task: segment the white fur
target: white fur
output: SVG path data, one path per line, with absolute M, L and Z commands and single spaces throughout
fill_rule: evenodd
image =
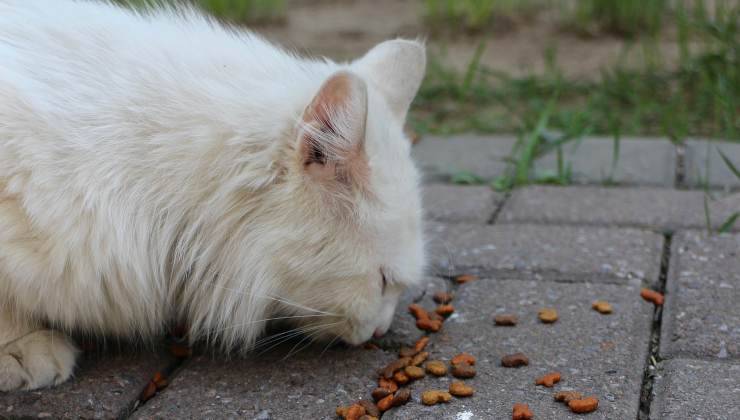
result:
M 384 42 L 368 54 L 373 60 L 341 63 L 300 59 L 247 32 L 223 28 L 192 11 L 170 10 L 144 16 L 107 4 L 61 0 L 0 0 L 0 390 L 41 387 L 59 383 L 71 375 L 76 349 L 65 337 L 47 327 L 148 340 L 162 333 L 170 322 L 187 322 L 192 340 L 217 340 L 224 348 L 250 349 L 270 318 L 287 318 L 314 338 L 337 336 L 354 345 L 389 327 L 399 293 L 421 278 L 424 260 L 418 173 L 410 159 L 410 143 L 403 134 L 403 119 L 425 69 L 423 45 L 403 40 Z M 323 83 L 340 70 L 363 79 L 367 102 L 358 115 L 336 112 L 337 126 L 365 123 L 362 156 L 370 170 L 363 186 L 344 186 L 311 177 L 299 155 L 303 113 Z M 381 267 L 390 281 L 382 295 Z

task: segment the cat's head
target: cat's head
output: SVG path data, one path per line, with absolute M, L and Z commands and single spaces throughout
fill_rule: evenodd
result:
M 338 337 L 351 344 L 360 344 L 375 335 L 382 335 L 389 328 L 399 297 L 404 289 L 420 281 L 425 263 L 420 192 L 420 176 L 410 156 L 411 142 L 404 132 L 406 114 L 423 78 L 426 62 L 424 44 L 415 41 L 395 40 L 379 44 L 360 59 L 341 67 L 326 79 L 305 107 L 295 132 L 294 159 L 287 176 L 293 202 L 304 216 L 296 228 L 291 253 L 280 263 L 289 266 L 289 272 L 278 293 L 297 305 L 292 309 L 299 317 L 295 321 L 310 336 L 323 338 Z M 298 305 L 311 309 L 299 310 Z

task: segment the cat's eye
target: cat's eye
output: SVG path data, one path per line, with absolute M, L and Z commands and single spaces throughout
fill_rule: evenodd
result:
M 381 268 L 382 287 L 381 290 L 381 294 L 385 294 L 385 292 L 387 284 L 387 279 L 385 274 Z

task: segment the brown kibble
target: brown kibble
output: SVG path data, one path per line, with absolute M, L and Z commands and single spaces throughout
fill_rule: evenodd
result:
M 358 403 L 360 405 L 365 409 L 365 413 L 370 416 L 375 417 L 380 417 L 380 412 L 376 405 L 370 401 L 368 400 L 359 400 Z
M 393 379 L 396 383 L 400 385 L 404 385 L 410 381 L 410 377 L 403 371 L 399 370 L 394 374 Z
M 411 366 L 420 366 L 429 356 L 429 352 L 421 352 L 412 358 L 412 359 L 410 363 Z
M 452 301 L 453 297 L 453 295 L 447 292 L 437 292 L 433 295 L 433 299 L 436 303 L 441 304 L 447 304 Z
M 417 320 L 416 325 L 419 329 L 431 332 L 438 332 L 442 327 L 442 322 L 439 320 L 434 320 L 427 318 L 425 319 Z
M 392 378 L 394 373 L 399 370 L 404 368 L 404 367 L 409 365 L 411 361 L 411 357 L 402 357 L 397 359 L 387 365 L 382 369 L 380 373 L 382 377 L 388 379 Z
M 384 398 L 379 401 L 378 401 L 377 405 L 378 409 L 382 412 L 384 412 L 388 410 L 392 407 L 392 404 L 394 396 L 391 394 Z
M 424 350 L 430 339 L 428 336 L 423 336 L 425 337 L 421 337 L 419 340 L 418 339 L 414 345 L 414 350 L 418 353 Z
M 460 353 L 452 358 L 451 360 L 451 364 L 454 365 L 463 364 L 475 365 L 476 361 L 475 357 L 467 353 Z
M 450 315 L 455 311 L 453 306 L 449 304 L 443 304 L 445 305 L 440 305 L 435 309 L 435 313 L 436 313 L 444 317 L 448 317 Z
M 340 406 L 336 408 L 335 412 L 337 416 L 342 418 L 346 418 L 347 413 L 349 409 L 349 407 L 345 406 Z
M 404 370 L 405 373 L 410 379 L 414 380 L 419 379 L 424 377 L 425 375 L 424 369 L 421 368 L 417 366 L 407 366 Z
M 431 360 L 426 363 L 425 367 L 427 372 L 435 376 L 443 376 L 447 374 L 447 368 L 446 364 L 441 361 L 435 360 Z
M 464 363 L 453 365 L 451 371 L 452 375 L 458 378 L 463 378 L 465 379 L 474 377 L 476 375 L 476 371 L 474 366 Z
M 661 293 L 646 288 L 642 288 L 640 293 L 641 297 L 647 301 L 651 302 L 658 306 L 662 305 L 664 301 L 664 297 Z
M 428 313 L 424 308 L 417 304 L 411 304 L 408 308 L 410 313 L 418 320 L 418 319 L 422 319 L 429 318 L 429 314 Z
M 391 404 L 392 407 L 397 407 L 406 404 L 410 400 L 411 394 L 408 389 L 404 388 L 397 391 L 393 397 Z
M 519 403 L 515 403 L 513 407 L 513 411 L 512 420 L 529 420 L 533 419 L 533 414 L 527 404 Z
M 587 397 L 585 398 L 572 400 L 568 402 L 568 406 L 572 412 L 577 413 L 589 413 L 594 411 L 598 408 L 599 400 L 595 397 Z
M 392 380 L 384 378 L 380 378 L 379 381 L 379 387 L 382 388 L 386 389 L 390 392 L 393 393 L 397 391 L 398 389 L 398 384 Z
M 354 404 L 350 406 L 349 406 L 346 413 L 345 418 L 347 420 L 359 420 L 360 417 L 366 414 L 364 407 L 358 404 Z
M 478 276 L 469 274 L 464 274 L 466 275 L 460 275 L 455 278 L 456 282 L 459 284 L 463 284 L 474 281 L 478 280 L 479 278 Z
M 582 394 L 576 391 L 561 391 L 554 394 L 555 401 L 566 403 L 566 404 L 572 400 L 582 399 Z
M 611 305 L 608 302 L 599 300 L 592 303 L 592 308 L 602 314 L 611 314 L 613 310 Z
M 518 320 L 516 316 L 511 314 L 501 314 L 495 316 L 494 321 L 495 325 L 500 326 L 514 326 L 517 324 Z
M 555 383 L 559 382 L 561 379 L 561 374 L 558 372 L 551 372 L 541 377 L 536 379 L 536 385 L 542 385 L 546 387 L 553 387 Z
M 558 315 L 557 311 L 553 308 L 543 308 L 538 312 L 538 316 L 540 320 L 544 323 L 555 323 L 558 319 Z
M 157 390 L 157 386 L 156 385 L 153 381 L 149 381 L 146 386 L 139 398 L 141 402 L 145 402 L 152 398 L 156 394 Z
M 389 389 L 383 387 L 379 387 L 374 390 L 373 390 L 371 394 L 374 400 L 377 401 L 381 400 L 389 395 L 393 394 L 392 393 Z
M 451 394 L 445 391 L 439 390 L 427 390 L 422 393 L 422 403 L 425 405 L 434 405 L 440 403 L 445 403 L 449 402 L 452 398 Z
M 168 381 L 164 375 L 160 372 L 156 372 L 154 376 L 153 377 L 152 381 L 155 385 L 157 389 L 157 390 L 161 390 L 167 387 L 168 385 Z
M 473 395 L 475 391 L 474 388 L 460 381 L 452 381 L 449 387 L 449 393 L 457 397 L 468 397 Z
M 419 352 L 413 348 L 407 347 L 402 347 L 399 352 L 399 356 L 402 357 L 412 357 L 414 356 Z
M 507 367 L 519 367 L 524 366 L 529 364 L 529 359 L 522 353 L 516 353 L 504 356 L 501 361 L 502 366 Z
M 365 414 L 358 419 L 361 420 L 378 420 L 379 418 L 375 416 L 370 416 L 372 415 Z

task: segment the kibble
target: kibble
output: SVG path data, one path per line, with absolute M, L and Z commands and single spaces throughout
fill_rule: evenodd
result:
M 558 319 L 558 314 L 556 310 L 552 308 L 543 308 L 538 312 L 538 316 L 540 320 L 544 323 L 553 323 L 557 321 Z
M 461 378 L 465 379 L 474 377 L 476 374 L 475 368 L 471 365 L 464 363 L 460 363 L 462 364 L 453 365 L 451 372 L 454 377 Z
M 375 417 L 380 417 L 380 412 L 376 405 L 368 400 L 361 400 L 357 403 L 365 409 L 365 413 L 370 416 Z
M 404 367 L 409 365 L 411 361 L 411 357 L 402 357 L 402 358 L 395 360 L 384 367 L 381 371 L 381 377 L 388 379 L 392 378 L 394 373 L 399 370 L 404 368 Z
M 374 389 L 371 394 L 373 398 L 375 401 L 379 401 L 388 396 L 392 394 L 392 393 L 389 389 L 381 387 L 377 387 L 379 388 Z
M 645 288 L 643 288 L 640 293 L 641 297 L 647 301 L 651 302 L 658 306 L 662 305 L 664 301 L 664 295 L 656 291 Z
M 391 404 L 394 408 L 405 404 L 410 400 L 411 394 L 408 389 L 404 388 L 397 391 L 393 397 Z
M 568 402 L 568 406 L 572 412 L 581 414 L 584 413 L 589 413 L 594 411 L 598 408 L 599 400 L 595 397 L 587 397 L 585 398 L 572 400 Z
M 414 349 L 417 353 L 423 351 L 430 339 L 428 336 L 423 336 L 425 337 L 422 337 L 418 340 L 417 341 L 414 346 Z
M 478 276 L 469 274 L 463 274 L 465 275 L 460 275 L 455 278 L 456 282 L 459 284 L 463 284 L 474 281 L 478 280 L 479 278 Z
M 460 353 L 452 358 L 451 360 L 451 364 L 454 365 L 463 364 L 475 365 L 476 361 L 475 357 L 467 353 Z
M 402 357 L 411 357 L 415 356 L 418 352 L 414 348 L 406 347 L 402 347 L 399 352 L 399 356 Z
M 441 361 L 436 360 L 432 360 L 427 362 L 425 366 L 426 372 L 431 374 L 435 376 L 443 376 L 447 374 L 447 368 L 446 364 Z
M 404 372 L 408 378 L 409 378 L 413 380 L 419 379 L 424 377 L 425 375 L 424 369 L 421 368 L 417 366 L 409 366 L 405 367 Z
M 515 315 L 507 314 L 502 314 L 494 316 L 494 321 L 495 325 L 500 326 L 514 326 L 517 324 L 518 320 L 516 316 Z
M 555 401 L 562 402 L 566 404 L 573 400 L 581 399 L 583 397 L 582 394 L 576 391 L 561 391 L 554 394 Z
M 611 314 L 613 310 L 612 306 L 607 302 L 605 301 L 599 300 L 592 303 L 592 309 L 593 309 L 602 314 Z
M 465 384 L 464 382 L 458 381 L 452 381 L 449 387 L 449 393 L 454 396 L 459 397 L 468 397 L 473 395 L 475 391 L 473 387 Z
M 390 392 L 392 393 L 396 392 L 398 388 L 398 384 L 391 379 L 381 378 L 379 380 L 379 387 L 382 388 L 386 389 Z
M 409 365 L 416 366 L 420 366 L 429 356 L 429 352 L 421 352 L 414 356 L 411 361 Z
M 370 416 L 372 415 L 365 414 L 358 419 L 361 420 L 378 420 L 379 418 L 375 416 Z
M 404 385 L 410 381 L 410 379 L 408 375 L 403 371 L 399 370 L 393 375 L 393 379 L 396 383 L 400 385 Z
M 513 409 L 512 420 L 529 420 L 533 419 L 533 414 L 527 404 L 519 403 L 514 403 Z
M 536 379 L 536 385 L 541 385 L 547 387 L 553 387 L 555 383 L 559 382 L 561 379 L 561 374 L 558 372 L 551 372 L 541 377 Z
M 502 366 L 507 367 L 519 367 L 524 366 L 529 364 L 529 359 L 522 353 L 516 353 L 504 356 L 501 361 Z
M 433 299 L 436 303 L 441 304 L 447 304 L 452 301 L 453 297 L 453 295 L 447 292 L 437 292 L 433 295 Z
M 455 311 L 453 305 L 447 304 L 442 304 L 444 305 L 440 305 L 435 309 L 435 313 L 444 317 L 447 317 L 451 315 Z
M 388 410 L 393 406 L 392 404 L 394 396 L 394 395 L 391 394 L 378 401 L 377 406 L 379 410 L 379 411 L 384 412 Z
M 440 390 L 427 390 L 422 393 L 422 403 L 426 405 L 434 405 L 440 403 L 445 403 L 449 402 L 452 398 L 452 396 L 449 392 Z
M 349 406 L 344 417 L 347 420 L 359 420 L 360 417 L 366 414 L 365 410 L 361 405 L 357 404 L 352 404 L 354 405 Z

